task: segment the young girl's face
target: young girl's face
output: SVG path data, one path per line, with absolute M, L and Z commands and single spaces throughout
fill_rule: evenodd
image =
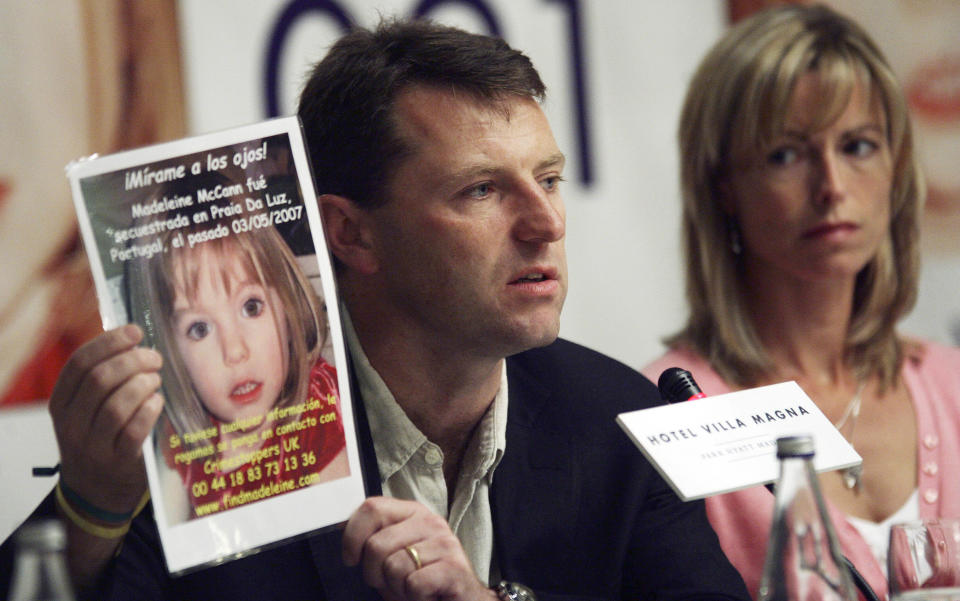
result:
M 223 423 L 267 413 L 277 401 L 283 386 L 288 362 L 285 318 L 279 298 L 274 289 L 263 284 L 244 264 L 236 247 L 229 247 L 224 253 L 195 249 L 188 260 L 193 266 L 178 272 L 172 321 L 176 345 L 202 403 L 211 414 Z M 194 294 L 188 294 L 184 279 L 193 277 L 196 276 Z

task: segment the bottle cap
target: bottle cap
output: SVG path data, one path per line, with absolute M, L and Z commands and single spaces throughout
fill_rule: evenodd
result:
M 22 548 L 30 548 L 40 551 L 56 551 L 64 549 L 66 540 L 65 532 L 62 524 L 53 518 L 28 522 L 21 526 L 16 535 L 17 545 Z
M 777 458 L 796 457 L 812 457 L 815 453 L 814 445 L 812 437 L 808 435 L 801 435 L 797 436 L 782 437 L 777 439 Z

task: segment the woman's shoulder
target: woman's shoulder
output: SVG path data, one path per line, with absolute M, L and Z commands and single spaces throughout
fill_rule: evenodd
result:
M 703 391 L 709 396 L 730 392 L 730 386 L 719 375 L 705 358 L 691 349 L 684 347 L 677 347 L 670 350 L 641 369 L 642 373 L 653 382 L 657 382 L 662 372 L 670 367 L 679 367 L 690 372 L 694 379 Z
M 911 339 L 901 373 L 917 414 L 918 434 L 923 440 L 922 450 L 929 452 L 937 446 L 936 439 L 940 439 L 940 452 L 956 455 L 960 422 L 960 348 L 927 340 Z
M 960 398 L 960 348 L 929 340 L 918 338 L 905 338 L 905 359 L 902 373 L 913 397 L 950 399 L 950 404 L 955 399 Z
M 931 340 L 917 337 L 904 337 L 905 369 L 913 369 L 923 373 L 951 375 L 960 377 L 960 348 Z

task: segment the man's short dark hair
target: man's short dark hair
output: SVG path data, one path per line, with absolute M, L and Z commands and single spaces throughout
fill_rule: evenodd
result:
M 365 208 L 373 208 L 385 202 L 385 189 L 392 170 L 410 151 L 397 133 L 393 120 L 393 102 L 402 91 L 420 85 L 465 93 L 482 102 L 494 103 L 507 96 L 518 95 L 543 101 L 545 86 L 528 57 L 507 45 L 502 39 L 479 35 L 428 21 L 390 21 L 382 22 L 376 30 L 357 29 L 341 38 L 314 68 L 301 95 L 298 109 L 310 153 L 318 193 L 345 196 Z

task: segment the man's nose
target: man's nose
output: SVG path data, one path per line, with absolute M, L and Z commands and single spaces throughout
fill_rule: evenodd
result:
M 560 240 L 565 236 L 565 214 L 562 200 L 559 194 L 551 194 L 542 188 L 539 182 L 534 182 L 525 186 L 520 190 L 517 209 L 518 215 L 516 226 L 516 236 L 521 240 L 527 242 L 548 243 Z

